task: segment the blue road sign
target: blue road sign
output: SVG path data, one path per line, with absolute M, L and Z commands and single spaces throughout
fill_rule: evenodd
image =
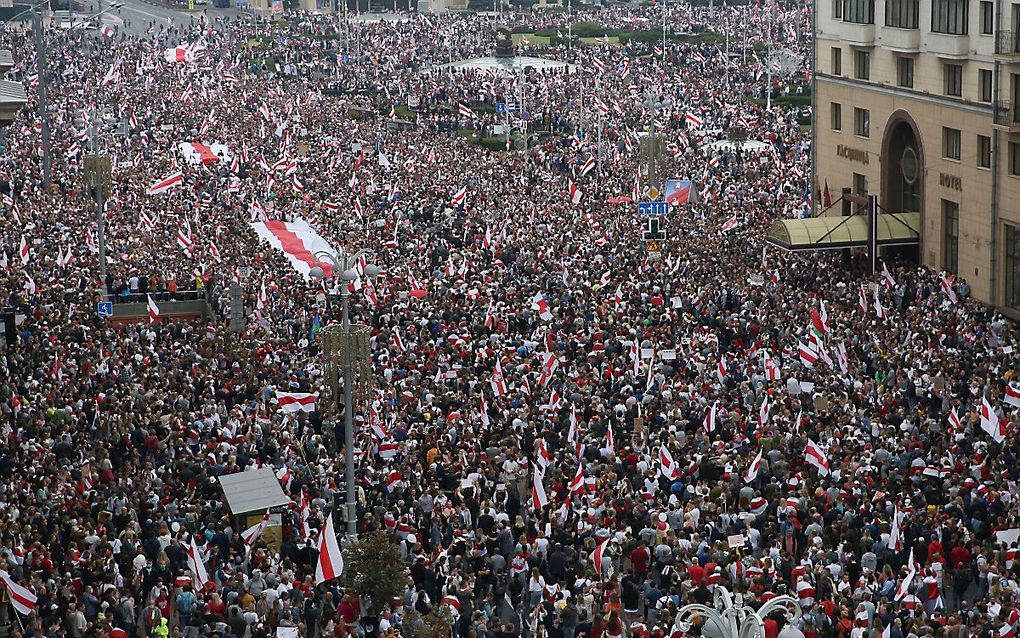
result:
M 638 203 L 637 210 L 639 215 L 647 215 L 656 216 L 667 215 L 669 212 L 669 203 L 664 201 L 657 201 L 655 202 L 644 202 Z
M 101 317 L 109 318 L 113 316 L 113 303 L 109 301 L 99 301 L 97 308 L 97 314 Z
M 496 103 L 495 108 L 496 106 L 496 112 L 498 113 L 502 113 L 506 112 L 506 104 L 504 103 Z

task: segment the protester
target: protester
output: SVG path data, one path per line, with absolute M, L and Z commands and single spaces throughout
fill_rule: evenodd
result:
M 1016 330 L 1002 316 L 970 299 L 966 282 L 887 255 L 881 275 L 868 276 L 854 256 L 785 254 L 763 243 L 772 222 L 808 211 L 809 139 L 796 100 L 762 100 L 806 90 L 810 15 L 798 6 L 699 7 L 668 5 L 574 10 L 573 20 L 656 35 L 622 42 L 562 43 L 568 16 L 555 12 L 502 17 L 417 15 L 397 24 L 288 13 L 285 20 L 195 19 L 187 27 L 151 24 L 144 35 L 47 32 L 53 184 L 44 189 L 32 35 L 11 30 L 4 35 L 31 101 L 7 130 L 1 162 L 0 273 L 8 305 L 24 315 L 14 345 L 3 350 L 0 536 L 12 636 L 269 636 L 294 627 L 303 637 L 363 635 L 370 614 L 386 635 L 411 635 L 404 610 L 456 609 L 457 636 L 584 638 L 699 635 L 703 625 L 677 613 L 687 603 L 712 604 L 716 588 L 726 587 L 754 607 L 782 593 L 798 598 L 804 636 L 1011 636 L 1020 618 L 1017 552 Z M 344 490 L 343 432 L 326 385 L 321 326 L 339 320 L 337 279 L 319 282 L 298 273 L 285 253 L 260 240 L 252 223 L 301 219 L 334 247 L 369 248 L 384 274 L 372 282 L 362 263 L 350 298 L 352 319 L 370 325 L 373 385 L 356 410 L 358 531 L 384 531 L 406 559 L 413 585 L 399 602 L 362 601 L 337 578 L 315 583 L 322 532 Z M 245 539 L 215 477 L 272 466 L 294 504 L 282 516 L 282 547 Z M 646 198 L 640 139 L 652 129 L 667 143 L 659 177 L 692 180 L 692 197 L 664 216 L 661 252 L 648 252 L 631 198 Z M 548 48 L 522 40 L 517 52 L 568 62 L 572 67 L 517 76 L 433 66 L 491 52 L 491 27 L 560 31 Z M 213 320 L 116 323 L 94 316 L 102 296 L 159 306 L 177 298 L 207 298 Z M 532 148 L 491 151 L 470 139 L 507 120 L 492 106 L 512 99 L 534 114 Z M 107 277 L 99 278 L 99 227 L 84 155 L 94 149 L 115 162 L 102 216 Z M 236 280 L 244 289 L 246 329 L 231 335 L 228 286 Z M 315 411 L 284 411 L 278 397 L 319 392 Z M 737 128 L 764 144 L 757 150 L 722 142 Z M 775 637 L 787 622 L 780 613 L 765 620 L 765 634 Z M 782 48 L 802 64 L 774 64 L 768 50 Z M 200 161 L 204 146 L 225 145 L 217 159 Z M 659 20 L 671 25 L 663 51 Z

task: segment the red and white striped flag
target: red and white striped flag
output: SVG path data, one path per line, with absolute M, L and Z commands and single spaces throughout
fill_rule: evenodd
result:
M 604 568 L 609 566 L 609 564 L 605 559 L 605 553 L 609 539 L 605 539 L 597 546 L 592 555 L 593 562 L 595 569 L 597 575 L 601 578 L 603 575 Z
M 326 524 L 319 537 L 318 548 L 319 554 L 316 569 L 315 581 L 316 585 L 338 578 L 342 574 L 344 567 L 344 563 L 334 529 L 333 516 L 329 514 L 326 518 Z
M 716 427 L 718 400 L 711 405 L 706 414 L 704 425 L 706 432 L 711 433 L 715 431 Z
M 829 467 L 829 463 L 823 450 L 813 441 L 809 439 L 805 451 L 805 460 L 810 464 L 816 467 L 820 476 L 828 476 L 830 472 Z
M 451 199 L 451 204 L 454 206 L 458 206 L 462 205 L 465 201 L 466 197 L 466 186 L 459 189 L 453 196 Z
M 1004 403 L 1016 407 L 1020 407 L 1020 388 L 1015 387 L 1012 383 L 1007 383 L 1005 391 Z
M 188 566 L 193 573 L 195 585 L 199 589 L 203 588 L 209 581 L 205 565 L 199 549 L 192 539 L 184 544 L 184 548 L 187 554 L 187 558 Z
M 276 391 L 276 399 L 281 408 L 284 413 L 289 413 L 301 411 L 307 412 L 311 412 L 315 411 L 315 403 L 319 393 L 293 393 Z
M 537 465 L 534 469 L 533 476 L 532 505 L 534 510 L 540 510 L 548 504 L 548 500 L 543 483 L 543 477 L 541 472 Z
M 490 384 L 496 396 L 504 396 L 507 392 L 506 384 L 499 359 L 497 357 L 492 377 L 490 380 Z
M 243 541 L 249 546 L 253 546 L 266 528 L 269 522 L 269 513 L 268 509 L 261 520 L 256 524 L 244 530 L 241 534 Z
M 459 114 L 464 116 L 473 118 L 475 115 L 474 111 L 472 110 L 466 105 L 462 103 L 458 103 L 458 110 Z
M 686 123 L 689 127 L 700 128 L 703 124 L 703 120 L 698 116 L 691 112 L 687 112 L 685 118 Z
M 745 473 L 744 480 L 745 483 L 750 483 L 755 480 L 761 468 L 763 457 L 763 451 L 760 447 L 757 454 L 748 467 Z
M 951 410 L 948 419 L 949 429 L 948 427 L 948 432 L 950 435 L 954 434 L 959 431 L 961 425 L 957 410 L 955 406 Z
M 35 609 L 37 598 L 35 594 L 27 588 L 20 585 L 12 580 L 6 571 L 0 569 L 0 580 L 5 588 L 11 603 L 17 612 L 23 615 L 28 615 Z
M 1001 444 L 1005 439 L 1005 428 L 992 408 L 986 397 L 983 396 L 980 411 L 980 424 L 982 429 L 991 436 L 994 441 Z
M 183 182 L 183 173 L 179 172 L 175 172 L 152 184 L 148 189 L 147 194 L 152 195 L 165 192 L 175 187 Z
M 582 194 L 581 190 L 573 180 L 574 179 L 569 179 L 569 198 L 572 204 L 576 205 L 580 202 Z
M 818 359 L 818 353 L 812 347 L 801 342 L 798 342 L 798 355 L 801 363 L 808 368 L 813 368 Z
M 152 298 L 151 295 L 147 295 L 147 307 L 150 320 L 150 323 L 157 321 L 160 315 L 160 311 L 158 306 Z

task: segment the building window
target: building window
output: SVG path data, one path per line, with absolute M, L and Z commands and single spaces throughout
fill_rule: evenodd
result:
M 960 268 L 960 204 L 943 198 L 942 203 L 942 270 L 951 273 L 958 273 Z
M 913 88 L 914 84 L 914 61 L 911 57 L 901 56 L 897 58 L 897 82 L 898 86 L 906 88 Z
M 859 136 L 866 137 L 870 137 L 870 110 L 856 107 L 854 109 L 854 126 L 855 134 Z
M 833 19 L 842 19 L 843 11 L 843 0 L 833 0 Z
M 870 54 L 868 51 L 860 50 L 855 51 L 854 66 L 855 78 L 861 80 L 870 80 Z
M 874 24 L 874 0 L 844 0 L 843 5 L 843 21 L 861 24 Z
M 980 12 L 981 28 L 980 33 L 983 35 L 989 35 L 993 34 L 994 26 L 994 4 L 990 1 L 982 1 L 980 4 Z
M 832 47 L 831 52 L 832 52 L 832 56 L 831 60 L 832 64 L 832 74 L 837 76 L 842 75 L 841 52 L 841 48 L 837 47 Z
M 1006 224 L 1005 229 L 1005 245 L 1004 249 L 1005 257 L 1005 304 L 1010 307 L 1020 307 L 1020 227 Z
M 842 131 L 841 103 L 832 102 L 831 105 L 831 119 L 832 129 L 835 131 Z
M 977 135 L 977 166 L 981 168 L 991 168 L 991 138 L 983 135 Z
M 943 234 L 943 256 L 942 265 L 943 269 L 951 273 L 958 273 L 959 217 L 959 203 L 942 199 Z
M 855 173 L 853 175 L 853 191 L 855 195 L 862 196 L 866 196 L 868 192 L 867 185 L 867 180 L 866 175 Z
M 990 103 L 992 100 L 992 71 L 988 69 L 979 69 L 979 95 L 982 102 Z
M 953 96 L 958 97 L 962 96 L 962 87 L 963 67 L 959 64 L 950 64 L 948 63 L 943 65 L 944 85 L 944 93 L 949 96 Z
M 1016 176 L 1020 176 L 1020 145 L 1016 142 L 1008 142 L 1009 157 L 1010 155 L 1009 164 L 1010 174 Z
M 966 35 L 968 23 L 968 0 L 932 0 L 932 21 L 931 32 L 955 35 Z
M 943 127 L 943 157 L 947 159 L 960 160 L 961 154 L 961 134 L 960 130 L 946 127 Z
M 918 0 L 886 0 L 886 27 L 913 29 L 918 29 L 919 4 Z

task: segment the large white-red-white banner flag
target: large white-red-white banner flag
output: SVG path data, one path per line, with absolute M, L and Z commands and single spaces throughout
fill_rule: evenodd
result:
M 304 219 L 291 222 L 273 221 L 255 222 L 250 225 L 261 239 L 265 240 L 274 248 L 284 253 L 296 271 L 308 278 L 313 267 L 320 266 L 328 278 L 332 276 L 332 266 L 328 261 L 320 262 L 315 256 L 315 252 L 324 251 L 335 256 L 336 252 Z

